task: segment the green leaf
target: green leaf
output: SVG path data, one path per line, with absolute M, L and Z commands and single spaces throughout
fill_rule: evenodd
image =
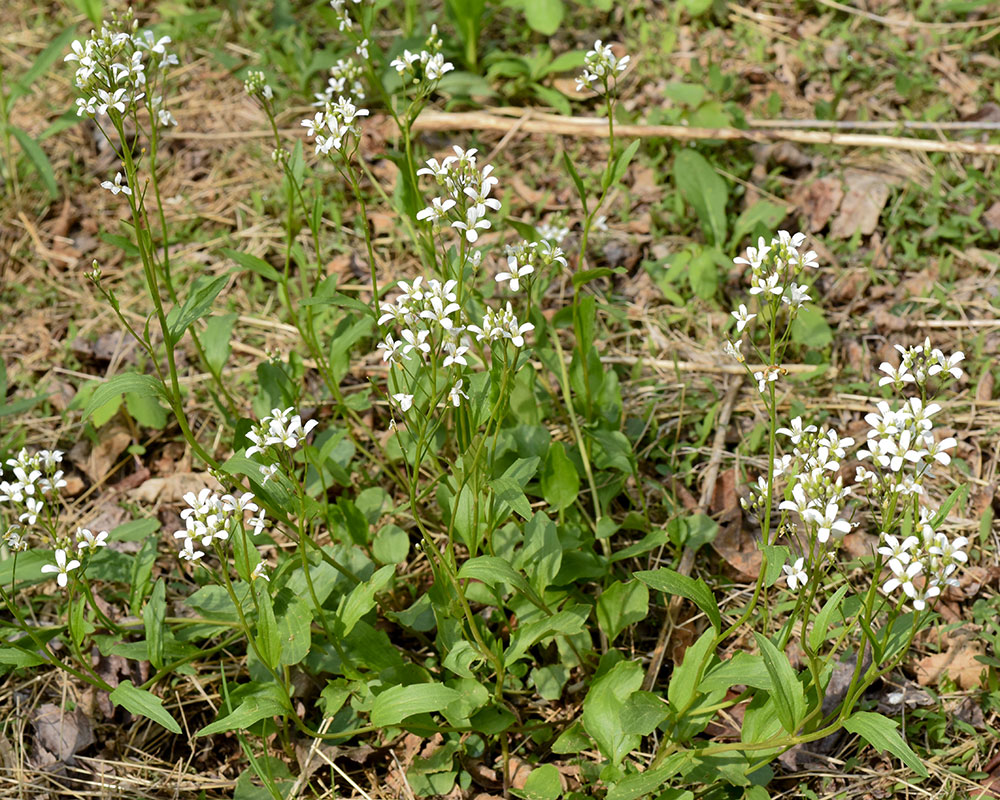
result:
M 234 324 L 238 316 L 237 314 L 214 315 L 207 319 L 204 333 L 202 339 L 206 362 L 212 371 L 220 372 L 227 362 L 231 352 L 230 341 Z
M 420 683 L 410 685 L 390 687 L 375 698 L 370 715 L 371 725 L 378 727 L 393 726 L 414 715 L 439 711 L 446 706 L 462 697 L 460 692 L 439 683 Z
M 714 655 L 715 631 L 707 630 L 685 651 L 682 663 L 676 668 L 671 676 L 667 694 L 670 704 L 679 715 L 691 707 L 698 692 L 701 677 L 704 673 L 706 664 Z
M 528 0 L 525 5 L 525 18 L 529 26 L 533 30 L 546 36 L 551 36 L 556 33 L 563 18 L 565 11 L 562 0 Z
M 667 568 L 663 568 L 656 570 L 635 572 L 636 577 L 651 587 L 669 594 L 679 595 L 696 604 L 707 616 L 718 632 L 722 631 L 722 624 L 721 615 L 711 590 L 702 580 L 688 577 Z
M 707 692 L 721 689 L 726 690 L 735 685 L 742 684 L 770 692 L 773 687 L 772 679 L 760 655 L 754 655 L 741 651 L 737 651 L 732 658 L 724 661 L 706 674 L 699 686 L 700 691 Z
M 543 497 L 550 506 L 552 511 L 559 511 L 571 506 L 578 496 L 581 483 L 579 474 L 572 460 L 567 456 L 564 444 L 560 442 L 554 442 L 549 448 L 541 474 L 540 481 Z
M 588 212 L 587 193 L 582 180 L 569 156 L 567 151 L 563 149 L 563 159 L 564 165 L 576 188 L 585 216 Z
M 160 528 L 160 522 L 154 518 L 147 518 L 129 521 L 111 530 L 109 537 L 110 541 L 141 541 L 145 539 Z
M 619 154 L 615 160 L 611 171 L 610 176 L 604 176 L 608 186 L 612 186 L 620 182 L 624 176 L 641 143 L 641 139 L 635 139 L 630 143 L 628 147 Z
M 697 249 L 690 260 L 687 274 L 689 284 L 693 293 L 701 299 L 710 300 L 715 296 L 718 286 L 718 277 L 719 273 L 717 264 L 720 254 L 717 248 L 710 248 L 705 247 Z
M 562 793 L 562 788 L 559 771 L 553 764 L 545 764 L 534 769 L 529 775 L 521 791 L 526 800 L 556 800 Z
M 727 222 L 725 210 L 728 197 L 728 191 L 726 183 L 715 171 L 706 159 L 694 150 L 684 149 L 679 152 L 675 158 L 673 168 L 674 181 L 683 198 L 694 208 L 705 231 L 706 237 L 720 248 L 726 241 Z
M 125 394 L 126 407 L 130 416 L 144 427 L 160 430 L 164 428 L 167 422 L 167 412 L 160 404 L 158 398 L 154 396 L 142 395 L 130 392 Z
M 772 682 L 771 696 L 774 700 L 779 719 L 786 732 L 794 735 L 806 712 L 804 692 L 796 674 L 784 653 L 778 650 L 768 638 L 755 632 L 754 635 Z
M 258 607 L 259 611 L 257 623 L 256 644 L 262 659 L 271 669 L 276 669 L 281 660 L 282 644 L 275 617 L 272 598 L 264 586 L 258 596 Z
M 229 274 L 216 277 L 202 276 L 195 280 L 187 297 L 179 308 L 175 307 L 167 316 L 168 331 L 172 343 L 176 344 L 190 325 L 197 320 L 209 313 L 212 303 L 225 286 L 229 279 Z
M 669 705 L 659 696 L 647 691 L 637 691 L 626 701 L 623 713 L 625 731 L 645 736 L 650 734 L 663 722 L 671 716 Z
M 369 580 L 354 587 L 351 592 L 344 600 L 337 616 L 340 626 L 339 635 L 345 637 L 352 631 L 359 620 L 376 606 L 375 595 L 385 589 L 391 581 L 395 572 L 395 564 L 389 564 L 376 571 Z
M 797 315 L 791 324 L 791 337 L 794 342 L 810 348 L 819 349 L 827 347 L 833 340 L 833 333 L 822 311 L 813 306 L 806 306 L 799 309 Z
M 561 634 L 569 636 L 581 633 L 585 628 L 586 620 L 589 616 L 589 607 L 581 604 L 560 611 L 550 616 L 545 616 L 518 627 L 511 639 L 511 642 L 504 654 L 504 660 L 507 665 L 511 665 L 525 654 L 530 647 L 547 637 Z
M 131 680 L 125 680 L 109 693 L 109 698 L 114 705 L 120 705 L 133 714 L 144 716 L 156 722 L 169 731 L 176 734 L 181 734 L 180 726 L 163 706 L 163 700 L 148 691 L 134 686 Z
M 276 593 L 273 599 L 273 606 L 281 648 L 279 664 L 283 666 L 291 666 L 300 662 L 309 654 L 311 642 L 312 609 L 310 605 L 286 586 Z M 312 567 L 314 586 L 317 582 L 320 571 Z
M 633 693 L 639 690 L 643 679 L 643 669 L 637 661 L 621 661 L 592 684 L 583 703 L 584 708 L 582 719 L 585 730 L 596 742 L 603 756 L 611 761 L 614 766 L 620 765 L 625 756 L 640 744 L 642 738 L 637 734 L 627 734 L 623 712 L 626 702 Z
M 243 731 L 250 726 L 264 719 L 276 716 L 283 716 L 288 712 L 284 705 L 272 694 L 259 694 L 244 699 L 240 706 L 229 714 L 216 720 L 198 731 L 194 736 L 199 737 L 234 730 Z
M 930 525 L 936 530 L 944 522 L 952 508 L 959 502 L 964 501 L 969 489 L 969 484 L 963 484 L 953 491 L 939 508 L 932 519 Z
M 615 582 L 603 592 L 597 600 L 596 613 L 599 625 L 607 635 L 609 644 L 613 643 L 624 628 L 629 625 L 647 618 L 649 603 L 649 590 L 645 584 L 635 580 L 627 583 Z
M 8 129 L 17 141 L 41 178 L 50 196 L 54 200 L 60 196 L 59 188 L 55 178 L 54 171 L 50 161 L 45 153 L 33 138 L 20 128 L 13 125 L 8 125 Z
M 222 252 L 242 267 L 277 283 L 281 283 L 283 279 L 281 274 L 267 262 L 260 258 L 249 254 L 227 248 L 223 248 Z
M 166 584 L 162 576 L 155 583 L 149 599 L 143 611 L 143 621 L 147 644 L 148 659 L 154 668 L 158 670 L 164 665 L 164 644 L 163 635 L 166 612 L 166 603 L 165 598 Z
M 815 618 L 809 633 L 809 645 L 814 652 L 818 652 L 826 640 L 826 635 L 832 620 L 850 586 L 846 584 L 839 588 L 835 594 L 829 598 Z
M 759 226 L 769 232 L 774 232 L 787 214 L 789 207 L 764 200 L 759 200 L 740 214 L 735 223 L 732 238 L 729 244 L 731 248 L 740 246 L 744 239 L 752 235 Z
M 929 776 L 928 770 L 921 760 L 903 739 L 897 729 L 897 723 L 876 712 L 857 711 L 844 721 L 844 728 L 850 732 L 859 735 L 880 752 L 890 752 L 920 776 L 925 778 Z
M 459 579 L 470 579 L 477 580 L 494 589 L 499 583 L 505 583 L 529 596 L 535 596 L 524 577 L 517 573 L 509 563 L 500 557 L 492 556 L 479 556 L 465 562 L 460 569 L 458 575 Z
M 98 409 L 111 401 L 118 399 L 125 393 L 133 393 L 141 397 L 164 397 L 162 383 L 153 376 L 136 373 L 122 373 L 111 378 L 98 386 L 92 393 L 83 413 L 83 419 L 87 419 Z

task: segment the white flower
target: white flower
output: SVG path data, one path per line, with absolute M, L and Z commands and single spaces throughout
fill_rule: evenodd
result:
M 767 383 L 777 381 L 779 371 L 777 367 L 771 366 L 767 366 L 764 370 L 753 373 L 753 377 L 758 383 L 758 389 L 760 393 L 764 393 Z
M 782 565 L 782 569 L 786 577 L 788 588 L 793 591 L 799 586 L 805 586 L 808 580 L 808 576 L 804 569 L 804 558 L 800 557 L 795 561 L 791 567 L 787 565 Z
M 725 353 L 741 363 L 745 362 L 745 358 L 740 351 L 743 342 L 742 338 L 736 342 L 726 341 L 723 348 Z
M 449 211 L 456 206 L 456 201 L 452 199 L 433 198 L 431 206 L 429 206 L 417 213 L 416 219 L 420 221 L 429 220 L 435 222 L 446 219 L 448 210 Z
M 122 184 L 122 180 L 123 176 L 120 172 L 116 172 L 114 182 L 107 180 L 101 183 L 102 188 L 109 190 L 114 195 L 121 193 L 127 195 L 132 195 L 132 191 L 127 184 Z
M 183 560 L 193 562 L 202 558 L 206 554 L 201 550 L 195 550 L 194 538 L 185 538 L 178 555 Z
M 68 582 L 68 573 L 81 565 L 80 561 L 73 559 L 67 562 L 67 552 L 62 548 L 55 550 L 54 554 L 56 565 L 46 564 L 41 567 L 41 573 L 57 573 L 57 584 L 61 587 L 66 587 Z
M 794 511 L 804 518 L 808 518 L 806 513 L 815 506 L 817 501 L 807 496 L 801 483 L 797 483 L 792 489 L 793 500 L 788 500 L 782 501 L 779 505 L 779 509 Z
M 407 412 L 413 406 L 414 394 L 399 393 L 391 396 L 398 403 L 400 408 L 403 413 Z
M 466 366 L 468 365 L 465 355 L 469 350 L 469 346 L 458 346 L 451 342 L 444 342 L 444 349 L 447 354 L 443 362 L 442 366 L 446 368 L 454 364 Z
M 741 333 L 749 322 L 758 315 L 749 313 L 745 304 L 740 304 L 738 310 L 730 313 L 735 318 L 737 323 L 737 331 Z
M 487 220 L 481 218 L 476 206 L 471 206 L 467 212 L 465 221 L 456 221 L 452 223 L 452 227 L 465 232 L 465 238 L 470 243 L 475 243 L 478 239 L 480 229 L 486 230 L 491 228 L 491 223 Z
M 254 536 L 260 535 L 263 530 L 266 527 L 265 510 L 260 508 L 258 515 L 250 519 L 247 526 L 250 527 Z
M 462 389 L 464 381 L 460 378 L 451 388 L 448 395 L 448 399 L 456 409 L 460 404 L 462 399 L 469 400 L 468 396 Z
M 808 290 L 808 286 L 800 285 L 793 282 L 789 285 L 788 294 L 782 296 L 782 301 L 796 309 L 800 308 L 811 299 Z
M 814 425 L 810 425 L 803 427 L 801 417 L 796 417 L 790 421 L 791 428 L 778 428 L 776 433 L 788 436 L 793 444 L 799 444 L 805 434 L 817 432 L 818 428 Z
M 779 274 L 776 272 L 768 276 L 760 275 L 754 275 L 751 280 L 751 288 L 748 290 L 751 295 L 766 293 L 777 295 L 781 295 L 785 291 L 783 287 L 778 285 Z
M 920 543 L 915 536 L 906 537 L 901 543 L 895 536 L 882 532 L 883 546 L 879 547 L 877 552 L 885 556 L 890 560 L 894 559 L 901 564 L 908 564 L 911 560 L 911 550 Z
M 251 583 L 259 578 L 269 582 L 270 578 L 265 572 L 266 565 L 262 562 L 258 562 L 253 569 L 250 575 Z
M 814 508 L 807 509 L 803 517 L 817 525 L 816 533 L 819 543 L 826 543 L 834 532 L 844 534 L 849 533 L 852 527 L 849 522 L 837 518 L 839 511 L 838 505 L 830 502 L 822 514 Z
M 391 334 L 387 334 L 383 342 L 379 342 L 376 346 L 377 350 L 382 350 L 382 362 L 389 362 L 394 364 L 399 363 L 399 350 L 403 347 L 404 342 L 393 338 Z
M 886 582 L 883 586 L 883 591 L 887 594 L 902 586 L 905 593 L 911 597 L 915 592 L 915 588 L 912 582 L 914 578 L 922 571 L 923 567 L 922 563 L 917 561 L 904 565 L 896 559 L 895 563 L 890 562 L 889 565 L 893 572 L 893 577 Z
M 84 550 L 95 551 L 98 547 L 107 547 L 107 540 L 109 535 L 109 531 L 102 531 L 95 535 L 90 530 L 86 529 L 78 528 L 76 532 L 77 545 L 78 551 L 82 553 Z
M 753 271 L 759 270 L 771 249 L 772 248 L 766 245 L 763 237 L 759 237 L 757 247 L 748 247 L 746 253 L 746 257 L 738 257 L 734 259 L 734 263 L 750 266 Z
M 407 356 L 412 350 L 416 349 L 421 353 L 426 354 L 430 352 L 431 346 L 426 341 L 430 334 L 429 330 L 421 330 L 415 333 L 414 331 L 407 329 L 401 332 L 402 339 L 406 342 L 401 351 L 403 356 Z
M 892 384 L 900 386 L 904 383 L 917 381 L 915 376 L 909 373 L 909 369 L 905 364 L 901 364 L 898 368 L 894 368 L 889 362 L 883 362 L 879 367 L 880 372 L 886 373 L 884 377 L 880 378 L 878 385 L 881 386 Z
M 274 475 L 278 473 L 279 468 L 277 464 L 265 465 L 260 466 L 260 472 L 262 476 L 262 485 L 267 483 L 268 480 L 274 477 Z
M 496 282 L 501 283 L 505 281 L 509 281 L 511 291 L 517 292 L 520 288 L 520 279 L 531 274 L 535 271 L 532 263 L 519 264 L 516 256 L 510 255 L 508 258 L 508 271 L 498 273 L 495 278 Z

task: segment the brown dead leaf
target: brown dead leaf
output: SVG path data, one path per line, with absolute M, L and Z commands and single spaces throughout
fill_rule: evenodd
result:
M 52 703 L 46 703 L 36 710 L 33 720 L 37 744 L 55 756 L 58 761 L 70 762 L 76 754 L 95 742 L 91 720 L 79 710 L 68 711 Z
M 151 505 L 158 503 L 163 504 L 173 504 L 180 503 L 187 492 L 193 492 L 197 493 L 203 488 L 211 488 L 215 490 L 221 489 L 221 485 L 209 472 L 178 472 L 166 477 L 154 478 L 145 481 L 142 485 L 127 493 L 130 499 L 143 503 Z
M 840 204 L 840 212 L 830 226 L 830 237 L 844 239 L 849 238 L 859 231 L 864 235 L 869 235 L 874 232 L 878 224 L 880 215 L 889 197 L 889 185 L 882 174 L 858 170 L 848 170 L 844 177 L 847 190 Z
M 936 685 L 943 675 L 948 675 L 961 689 L 971 689 L 980 687 L 982 672 L 988 668 L 974 657 L 983 654 L 982 647 L 976 639 L 955 637 L 946 651 L 927 656 L 919 660 L 916 665 L 916 675 L 918 683 L 922 686 Z
M 993 374 L 989 371 L 985 371 L 977 384 L 976 393 L 976 403 L 987 403 L 993 399 L 995 384 L 995 380 Z
M 729 523 L 721 526 L 717 535 L 711 545 L 739 575 L 740 579 L 753 580 L 758 576 L 762 559 L 761 553 L 753 536 L 743 523 L 743 517 L 741 513 Z
M 108 476 L 119 457 L 132 442 L 132 436 L 124 426 L 118 425 L 113 425 L 100 431 L 98 444 L 87 452 L 90 443 L 86 440 L 82 440 L 70 450 L 69 457 L 93 482 L 103 481 Z
M 791 200 L 801 212 L 805 213 L 808 218 L 807 229 L 814 233 L 824 228 L 832 216 L 840 206 L 844 196 L 841 180 L 833 176 L 825 176 L 802 186 L 792 194 Z
M 982 217 L 987 227 L 996 230 L 1000 230 L 1000 201 L 998 201 L 993 204 L 983 213 Z

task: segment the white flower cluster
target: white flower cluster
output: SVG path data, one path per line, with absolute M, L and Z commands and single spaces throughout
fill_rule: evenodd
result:
M 100 33 L 93 31 L 87 40 L 73 42 L 65 61 L 78 63 L 74 82 L 83 95 L 76 102 L 78 116 L 96 117 L 133 114 L 146 96 L 148 87 L 155 86 L 159 71 L 179 63 L 176 55 L 168 52 L 166 46 L 172 42 L 169 36 L 157 37 L 148 29 L 137 33 L 137 22 L 131 17 L 131 10 L 124 18 L 116 21 L 116 29 L 102 28 Z M 150 115 L 162 125 L 177 124 L 170 112 L 163 108 L 162 96 L 156 95 L 150 102 Z
M 544 239 L 538 242 L 522 242 L 516 245 L 508 245 L 504 248 L 507 261 L 507 269 L 498 273 L 495 277 L 497 283 L 508 282 L 511 291 L 516 292 L 520 290 L 521 280 L 528 277 L 536 272 L 535 263 L 541 269 L 545 269 L 557 263 L 564 268 L 568 265 L 564 252 L 558 247 Z
M 778 507 L 798 515 L 810 540 L 813 536 L 821 544 L 825 544 L 834 536 L 842 536 L 851 531 L 853 524 L 842 517 L 841 509 L 848 492 L 837 473 L 847 448 L 853 446 L 854 439 L 840 437 L 835 430 L 825 427 L 819 429 L 814 425 L 803 425 L 801 417 L 791 420 L 791 428 L 778 428 L 777 433 L 788 438 L 793 446 L 792 452 L 775 460 L 775 475 L 793 473 L 791 484 L 791 499 L 782 501 Z M 766 478 L 763 482 L 761 495 L 766 495 Z
M 485 217 L 487 208 L 497 212 L 502 205 L 499 200 L 490 196 L 493 188 L 499 181 L 492 175 L 493 167 L 487 164 L 480 170 L 477 164 L 475 148 L 465 151 L 455 145 L 455 155 L 446 157 L 440 164 L 434 157 L 428 160 L 425 167 L 418 170 L 417 174 L 431 176 L 446 193 L 446 197 L 433 199 L 431 205 L 416 214 L 418 220 L 431 222 L 437 228 L 450 221 L 450 226 L 462 232 L 469 243 L 476 243 L 480 231 L 491 229 L 491 224 Z
M 330 5 L 334 12 L 337 19 L 339 32 L 343 32 L 353 30 L 354 23 L 347 11 L 345 0 L 330 0 Z M 351 0 L 352 4 L 356 6 L 361 4 L 362 0 Z
M 267 82 L 265 74 L 261 71 L 257 70 L 252 70 L 248 72 L 244 82 L 244 89 L 247 95 L 263 100 L 269 100 L 273 99 L 273 90 Z
M 54 573 L 57 577 L 57 583 L 60 588 L 65 588 L 68 582 L 69 572 L 80 567 L 82 563 L 76 559 L 67 560 L 67 553 L 65 549 L 59 548 L 54 551 L 55 564 L 46 564 L 41 567 L 41 572 L 47 574 Z
M 10 480 L 0 480 L 0 504 L 10 505 L 18 522 L 26 526 L 34 526 L 45 509 L 45 499 L 50 498 L 57 494 L 58 490 L 66 486 L 63 470 L 58 468 L 63 459 L 63 452 L 56 450 L 41 450 L 35 453 L 30 453 L 23 448 L 15 457 L 7 460 L 6 464 L 9 468 Z M 0 470 L 0 478 L 4 474 Z
M 202 558 L 206 553 L 197 547 L 210 548 L 214 542 L 224 542 L 241 530 L 249 529 L 255 535 L 259 535 L 267 525 L 264 509 L 259 509 L 251 493 L 242 493 L 238 497 L 228 494 L 220 495 L 205 487 L 197 494 L 189 491 L 183 498 L 188 507 L 180 512 L 186 528 L 174 532 L 174 538 L 181 540 L 179 555 L 181 559 L 194 562 Z M 259 512 L 255 517 L 253 512 Z
M 630 55 L 625 55 L 619 59 L 614 54 L 610 45 L 602 44 L 602 40 L 597 40 L 592 49 L 586 53 L 583 73 L 576 78 L 576 88 L 578 92 L 588 89 L 604 93 L 608 92 L 616 83 L 618 74 L 625 71 L 630 61 Z
M 937 403 L 924 404 L 918 397 L 906 399 L 899 409 L 893 410 L 887 402 L 882 401 L 877 404 L 877 411 L 869 413 L 865 418 L 870 427 L 866 439 L 865 447 L 857 452 L 860 459 L 871 459 L 874 470 L 869 470 L 862 466 L 857 467 L 856 482 L 867 486 L 869 492 L 884 498 L 894 494 L 905 496 L 921 495 L 923 480 L 930 475 L 934 462 L 947 466 L 952 459 L 947 451 L 955 447 L 957 443 L 951 436 L 939 440 L 934 434 L 931 417 L 942 409 Z
M 894 347 L 901 355 L 899 367 L 894 367 L 888 362 L 883 362 L 878 369 L 885 374 L 879 379 L 879 386 L 892 385 L 899 391 L 905 384 L 911 383 L 923 388 L 930 377 L 950 375 L 955 380 L 962 378 L 963 372 L 958 365 L 965 360 L 964 352 L 958 351 L 947 357 L 940 349 L 932 348 L 928 337 L 923 344 L 906 348 L 898 344 Z
M 272 447 L 280 447 L 294 450 L 319 423 L 314 419 L 303 424 L 299 414 L 292 414 L 294 407 L 272 409 L 271 414 L 262 418 L 245 436 L 254 444 L 245 451 L 248 458 L 256 453 L 263 453 Z M 269 476 L 275 474 L 271 471 Z
M 969 559 L 965 550 L 969 543 L 967 538 L 962 535 L 950 541 L 945 533 L 935 532 L 930 522 L 932 512 L 921 507 L 917 535 L 908 536 L 901 541 L 893 535 L 883 532 L 878 553 L 887 559 L 886 564 L 892 575 L 881 588 L 887 595 L 899 590 L 911 601 L 914 610 L 923 611 L 929 600 L 941 594 L 942 586 L 959 584 L 953 575 L 959 564 L 964 564 Z
M 390 62 L 390 65 L 402 79 L 405 85 L 418 85 L 420 95 L 429 94 L 445 74 L 454 70 L 454 65 L 450 62 L 445 61 L 441 51 L 442 41 L 438 35 L 437 26 L 433 25 L 429 36 L 425 42 L 425 47 L 417 53 L 406 50 L 399 56 Z
M 801 307 L 811 300 L 808 286 L 797 283 L 802 271 L 807 267 L 818 268 L 817 254 L 813 251 L 805 251 L 801 249 L 805 241 L 805 234 L 781 231 L 767 245 L 761 236 L 756 247 L 748 247 L 745 257 L 734 258 L 734 263 L 749 266 L 751 270 L 751 287 L 748 294 L 757 297 L 760 304 L 769 308 L 769 316 L 776 315 L 781 305 L 787 306 L 791 317 L 795 317 Z M 775 382 L 782 373 L 780 365 L 768 365 L 763 370 L 752 373 L 759 390 L 763 394 L 769 383 Z M 750 312 L 744 303 L 731 313 L 736 322 L 737 333 L 741 335 L 748 324 L 759 315 Z M 724 351 L 740 363 L 744 363 L 745 357 L 741 350 L 743 343 L 742 337 L 724 343 Z
M 509 301 L 503 309 L 487 308 L 481 325 L 470 324 L 464 311 L 458 302 L 457 282 L 418 277 L 412 283 L 400 282 L 401 293 L 392 301 L 382 304 L 379 325 L 393 324 L 399 328 L 399 339 L 391 331 L 376 345 L 384 361 L 391 365 L 405 368 L 415 357 L 421 365 L 431 362 L 437 363 L 442 370 L 451 370 L 450 385 L 447 400 L 455 407 L 468 397 L 463 388 L 462 367 L 468 368 L 472 340 L 469 334 L 475 335 L 476 341 L 489 343 L 509 339 L 518 349 L 525 344 L 524 334 L 534 329 L 532 324 L 518 322 Z M 404 413 L 413 407 L 414 395 L 403 392 L 391 395 Z
M 339 151 L 346 159 L 351 156 L 356 148 L 360 137 L 360 128 L 357 122 L 358 118 L 369 116 L 369 110 L 357 107 L 349 98 L 342 96 L 335 102 L 326 102 L 322 111 L 317 112 L 313 117 L 302 120 L 301 125 L 307 128 L 307 135 L 315 140 L 315 153 L 327 155 L 332 150 Z
M 365 88 L 361 81 L 364 71 L 352 58 L 338 60 L 335 65 L 330 68 L 330 75 L 326 89 L 322 93 L 314 94 L 316 101 L 312 105 L 316 107 L 323 108 L 332 103 L 335 96 L 350 96 L 360 101 L 366 100 Z
M 525 345 L 524 334 L 534 329 L 534 325 L 530 323 L 520 324 L 513 311 L 509 301 L 504 309 L 498 309 L 488 308 L 485 315 L 481 326 L 471 325 L 467 327 L 469 331 L 476 334 L 476 341 L 491 343 L 508 339 L 518 349 Z
M 556 244 L 562 243 L 570 233 L 570 228 L 563 224 L 545 222 L 536 226 L 536 230 L 539 236 L 542 240 Z M 595 220 L 595 228 L 599 228 Z

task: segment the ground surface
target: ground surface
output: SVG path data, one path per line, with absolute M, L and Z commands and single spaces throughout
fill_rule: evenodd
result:
M 967 373 L 948 405 L 960 478 L 972 491 L 949 532 L 974 539 L 970 567 L 940 605 L 940 633 L 921 639 L 880 700 L 928 755 L 933 780 L 907 796 L 967 797 L 1000 782 L 998 673 L 975 656 L 991 656 L 998 635 L 1000 407 L 995 381 L 1000 371 L 1000 202 L 997 155 L 922 152 L 890 139 L 877 148 L 774 140 L 765 143 L 696 142 L 728 187 L 729 230 L 753 202 L 773 203 L 782 227 L 807 231 L 824 267 L 815 285 L 829 326 L 811 339 L 781 405 L 790 415 L 823 412 L 843 431 L 859 431 L 877 364 L 893 355 L 893 345 L 931 338 L 936 347 L 967 353 Z M 840 131 L 984 144 L 1000 142 L 1000 23 L 991 4 L 841 3 L 717 3 L 703 16 L 630 2 L 608 15 L 573 5 L 551 44 L 556 52 L 589 45 L 596 36 L 619 42 L 635 61 L 625 81 L 620 122 L 751 128 L 796 121 L 885 122 L 884 129 Z M 142 320 L 138 266 L 105 235 L 116 230 L 124 207 L 99 187 L 112 161 L 92 125 L 59 123 L 74 99 L 70 73 L 59 61 L 15 107 L 11 121 L 35 138 L 49 157 L 58 191 L 52 199 L 23 157 L 18 190 L 0 199 L 0 346 L 10 403 L 42 395 L 29 407 L 0 417 L 0 456 L 24 445 L 68 450 L 72 485 L 66 523 L 101 529 L 153 514 L 168 528 L 201 469 L 172 428 L 141 428 L 125 415 L 84 430 L 74 398 L 81 384 L 136 364 L 137 351 L 81 275 L 96 258 L 127 311 Z M 694 569 L 722 594 L 736 596 L 756 575 L 752 529 L 741 521 L 736 445 L 761 432 L 758 394 L 720 354 L 730 309 L 743 292 L 739 270 L 720 270 L 708 292 L 667 263 L 672 254 L 705 237 L 673 184 L 670 163 L 683 142 L 651 137 L 606 204 L 607 229 L 590 248 L 593 264 L 625 269 L 596 289 L 603 299 L 600 356 L 619 371 L 629 424 L 650 426 L 639 453 L 644 492 L 657 507 L 698 510 L 698 496 L 707 490 L 707 512 L 722 524 L 713 548 L 701 551 Z M 311 27 L 312 13 L 295 2 L 277 22 L 266 3 L 251 3 L 236 19 L 220 5 L 163 1 L 140 9 L 179 42 L 177 130 L 168 143 L 170 167 L 163 186 L 175 260 L 190 277 L 221 267 L 223 246 L 264 254 L 283 240 L 276 175 L 269 167 L 266 120 L 244 93 L 236 71 L 253 64 L 280 75 L 281 126 L 294 132 L 322 81 L 320 43 L 336 41 L 335 33 Z M 182 743 L 127 723 L 103 700 L 59 675 L 9 670 L 0 691 L 2 796 L 227 797 L 245 764 L 236 741 L 217 737 Z M 580 219 L 571 184 L 559 167 L 564 149 L 581 168 L 599 169 L 607 154 L 604 140 L 522 132 L 440 131 L 422 134 L 429 151 L 475 145 L 495 163 L 511 216 L 574 226 Z M 786 797 L 895 797 L 889 762 L 847 740 L 788 766 L 787 778 L 775 784 Z M 237 319 L 230 374 L 245 386 L 263 355 L 296 346 L 294 331 L 275 317 L 275 300 L 251 281 L 234 280 L 223 295 Z M 89 26 L 63 5 L 11 0 L 0 24 L 0 57 L 8 86 L 65 25 Z M 338 751 L 356 789 L 321 765 L 323 780 L 345 796 L 396 797 L 405 791 L 383 754 L 362 746 Z M 341 197 L 342 216 L 325 221 L 332 239 L 328 270 L 349 287 L 367 280 L 353 210 Z M 382 283 L 409 276 L 416 264 L 390 208 L 375 206 L 369 211 Z M 514 11 L 504 9 L 486 26 L 482 50 L 526 54 L 545 46 Z M 194 726 L 220 699 L 217 665 L 208 664 L 171 690 Z M 653 618 L 629 639 L 630 653 L 676 661 L 695 635 L 683 627 L 661 641 Z M 474 99 L 489 108 L 539 107 L 531 87 L 488 74 Z M 192 414 L 207 442 L 217 426 L 201 374 L 186 366 Z M 366 128 L 362 154 L 381 153 L 388 129 L 377 109 Z M 71 759 L 90 783 L 74 783 L 49 765 Z M 130 782 L 122 794 L 101 793 L 101 774 Z M 381 159 L 371 169 L 391 189 L 395 166 Z M 858 532 L 846 544 L 861 554 L 871 546 L 872 532 Z M 397 749 L 405 768 L 422 744 L 406 739 Z M 497 791 L 495 773 L 470 789 L 468 797 Z M 475 107 L 468 100 L 440 97 L 437 106 L 457 111 Z M 567 88 L 567 74 L 540 81 L 555 93 Z M 593 102 L 571 100 L 577 116 L 595 115 Z M 726 248 L 732 257 L 749 243 L 736 235 Z M 374 356 L 356 362 L 359 377 L 379 360 Z M 567 718 L 580 711 L 571 704 L 552 711 Z M 904 120 L 943 124 L 908 130 Z M 662 563 L 672 564 L 680 553 L 662 552 Z

